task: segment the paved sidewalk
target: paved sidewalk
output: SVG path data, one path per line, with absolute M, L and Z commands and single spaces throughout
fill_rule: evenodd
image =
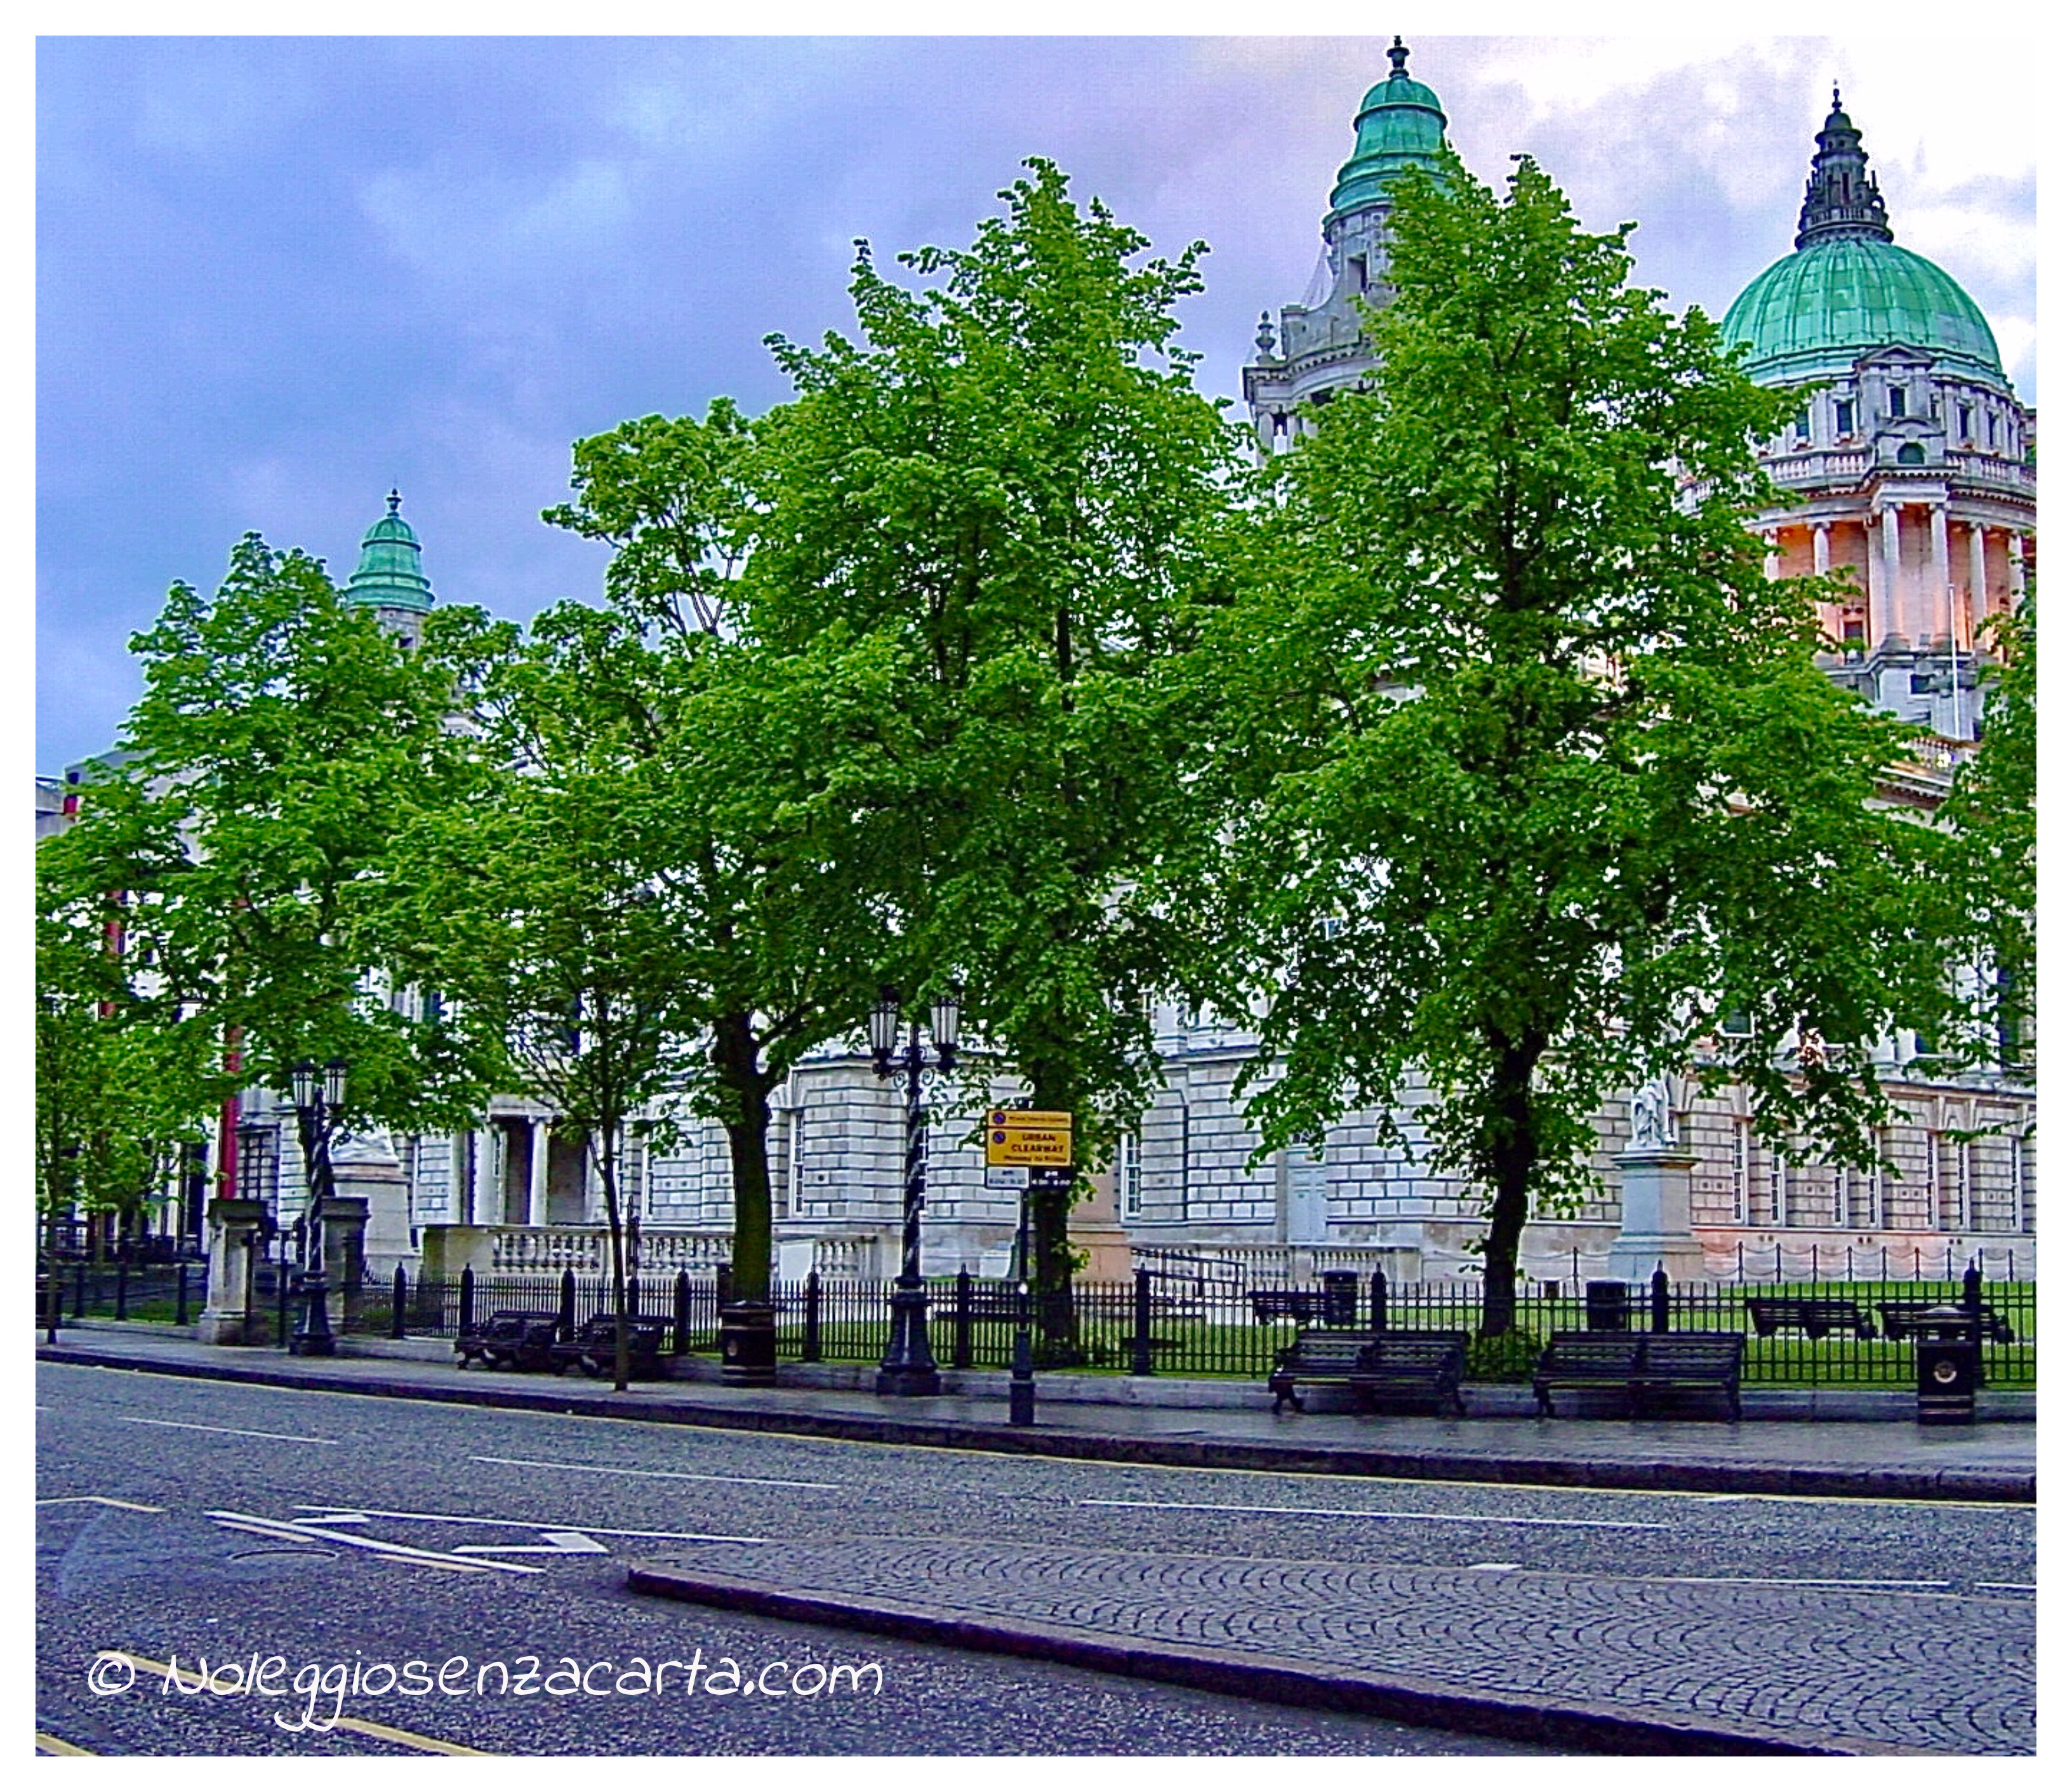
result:
M 1447 1419 L 1272 1412 L 1263 1389 L 1250 1408 L 1104 1405 L 1040 1399 L 1038 1425 L 1024 1430 L 1006 1425 L 1004 1399 L 993 1391 L 902 1400 L 828 1388 L 741 1389 L 699 1380 L 640 1384 L 621 1395 L 594 1381 L 455 1369 L 451 1362 L 380 1355 L 298 1359 L 273 1350 L 204 1346 L 157 1327 L 94 1324 L 65 1330 L 57 1346 L 37 1346 L 40 1359 L 303 1388 L 857 1440 L 1169 1465 L 1594 1487 L 2031 1502 L 2036 1486 L 2035 1425 L 2018 1421 L 1926 1430 L 1910 1422 L 1782 1423 L 1513 1417 Z
M 821 1543 L 696 1546 L 630 1572 L 633 1590 L 709 1605 L 1072 1664 L 1240 1694 L 1618 1753 L 2029 1753 L 2035 1749 L 2034 1608 L 2029 1601 L 1504 1571 L 1422 1569 L 869 1537 Z

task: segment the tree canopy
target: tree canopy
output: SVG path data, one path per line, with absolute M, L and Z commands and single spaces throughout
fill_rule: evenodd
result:
M 1858 1158 L 1885 1101 L 1867 1056 L 1844 1050 L 1938 1011 L 1954 923 L 1937 890 L 1930 829 L 1874 801 L 1881 771 L 1904 756 L 1904 729 L 1867 712 L 1815 669 L 1814 584 L 1767 579 L 1746 519 L 1767 490 L 1752 448 L 1794 402 L 1746 380 L 1708 321 L 1629 284 L 1628 231 L 1587 232 L 1541 170 L 1523 158 L 1500 197 L 1450 158 L 1438 178 L 1407 175 L 1395 194 L 1388 307 L 1371 320 L 1381 368 L 1370 389 L 1336 394 L 1311 439 L 1272 468 L 1236 606 L 1221 622 L 1209 672 L 1225 700 L 1224 776 L 1237 801 L 1219 951 L 1249 965 L 1264 1050 L 1250 1079 L 1268 1146 L 1314 1134 L 1352 1106 L 1375 1105 L 1396 1136 L 1395 1106 L 1420 1083 L 1433 1161 L 1489 1191 L 1484 1330 L 1508 1328 L 1519 1236 L 1531 1211 L 1554 1212 L 1589 1186 L 1594 1117 L 1610 1095 L 1667 1071 L 1749 1084 L 1757 1127 L 1778 1142 L 1803 1132 Z M 1728 1013 L 1746 1016 L 1746 1037 L 1723 1037 Z

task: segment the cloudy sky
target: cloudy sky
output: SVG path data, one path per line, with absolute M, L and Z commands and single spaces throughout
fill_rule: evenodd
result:
M 1876 8 L 1880 28 L 1844 37 L 1441 35 L 1429 6 L 1304 13 L 1383 34 L 1361 36 L 214 37 L 43 37 L 36 51 L 36 764 L 46 774 L 109 745 L 140 686 L 126 647 L 177 577 L 212 589 L 240 532 L 310 549 L 344 578 L 389 487 L 399 486 L 439 597 L 513 616 L 599 590 L 602 553 L 538 521 L 565 490 L 570 442 L 640 413 L 698 412 L 722 393 L 756 411 L 787 396 L 761 339 L 850 327 L 845 287 L 853 237 L 890 253 L 931 241 L 962 245 L 1026 155 L 1047 155 L 1166 251 L 1205 239 L 1208 289 L 1183 314 L 1205 391 L 1233 395 L 1260 310 L 1300 298 L 1316 263 L 1318 223 L 1363 92 L 1387 72 L 1387 32 L 1402 29 L 1470 167 L 1499 180 L 1513 152 L 1533 153 L 1597 228 L 1636 219 L 1639 277 L 1717 315 L 1749 278 L 1789 249 L 1813 138 L 1837 80 L 1879 175 L 1898 240 L 1954 273 L 1990 319 L 2015 385 L 2035 399 L 2035 42 Z M 1028 25 L 1169 27 L 1174 19 L 1127 5 L 1029 14 Z M 1194 27 L 1246 30 L 1268 12 L 1182 12 Z M 912 17 L 844 12 L 845 29 L 912 27 Z M 381 6 L 317 25 L 391 24 Z M 1442 15 L 1456 32 L 1491 14 L 1455 6 Z

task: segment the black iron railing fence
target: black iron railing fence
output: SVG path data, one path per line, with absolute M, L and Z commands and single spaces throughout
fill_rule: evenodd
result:
M 1716 1282 L 1522 1280 L 1516 1289 L 1516 1340 L 1471 1348 L 1471 1379 L 1508 1379 L 1529 1374 L 1531 1351 L 1553 1332 L 1597 1330 L 1734 1331 L 1747 1335 L 1743 1378 L 1749 1385 L 1913 1385 L 1916 1338 L 1927 1309 L 1949 1305 L 1968 1311 L 1980 1326 L 1990 1384 L 2031 1387 L 2036 1379 L 2037 1284 L 1988 1279 L 1976 1265 L 1950 1278 Z M 1339 1270 L 1305 1281 L 1161 1276 L 1147 1265 L 1125 1283 L 1076 1283 L 1067 1308 L 1038 1330 L 1041 1364 L 1129 1373 L 1264 1378 L 1299 1326 L 1478 1332 L 1482 1292 L 1478 1279 L 1405 1284 Z M 567 1331 L 612 1307 L 609 1277 L 578 1275 L 414 1276 L 400 1270 L 391 1279 L 332 1291 L 333 1326 L 345 1334 L 448 1338 L 504 1309 L 554 1316 Z M 773 1284 L 780 1361 L 873 1362 L 889 1342 L 890 1282 L 820 1279 Z M 1011 1284 L 963 1275 L 930 1283 L 931 1347 L 943 1367 L 1002 1370 L 1010 1366 L 1018 1299 Z M 61 1316 L 106 1315 L 189 1323 L 203 1303 L 199 1268 L 68 1265 L 58 1275 Z M 720 1309 L 731 1297 L 725 1271 L 634 1279 L 629 1310 L 668 1326 L 665 1349 L 673 1354 L 717 1350 Z M 290 1280 L 274 1274 L 259 1284 L 253 1313 L 271 1323 L 257 1330 L 285 1340 L 292 1319 Z

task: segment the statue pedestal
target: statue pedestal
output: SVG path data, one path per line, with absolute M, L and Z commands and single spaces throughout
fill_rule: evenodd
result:
M 1067 1239 L 1071 1247 L 1084 1254 L 1084 1266 L 1077 1272 L 1079 1279 L 1093 1283 L 1127 1283 L 1133 1278 L 1133 1264 L 1129 1237 L 1118 1220 L 1114 1171 L 1109 1169 L 1090 1175 L 1090 1194 L 1071 1210 L 1067 1220 Z
M 1607 1267 L 1610 1276 L 1630 1282 L 1648 1280 L 1659 1264 L 1672 1281 L 1700 1280 L 1704 1274 L 1704 1253 L 1691 1227 L 1691 1186 L 1696 1159 L 1673 1145 L 1626 1153 L 1615 1160 L 1621 1171 L 1622 1218 L 1620 1231 L 1612 1243 Z
M 417 1255 L 411 1239 L 408 1195 L 402 1167 L 385 1138 L 379 1135 L 354 1135 L 335 1145 L 331 1153 L 335 1196 L 340 1202 L 357 1202 L 365 1215 L 359 1249 L 371 1276 L 390 1276 L 397 1264 L 410 1262 Z

